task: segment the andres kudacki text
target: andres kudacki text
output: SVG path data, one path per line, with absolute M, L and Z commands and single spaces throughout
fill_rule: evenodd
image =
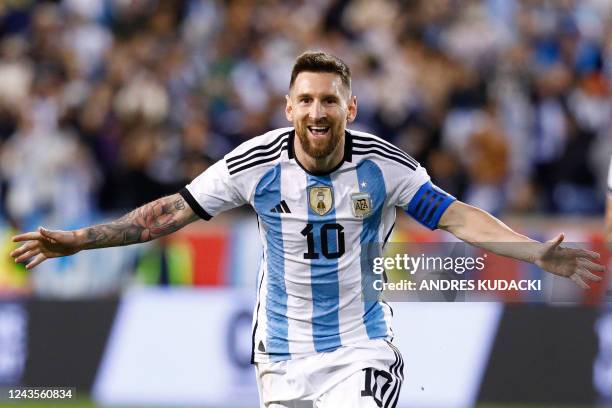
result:
M 436 280 L 423 280 L 419 282 L 406 280 L 402 280 L 398 282 L 385 282 L 381 280 L 375 280 L 373 284 L 374 290 L 395 291 L 497 291 L 542 291 L 542 283 L 540 279 L 526 280 L 513 280 L 491 279 L 473 280 L 475 279 L 438 279 Z

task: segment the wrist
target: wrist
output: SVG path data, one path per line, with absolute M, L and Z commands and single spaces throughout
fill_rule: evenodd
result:
M 547 242 L 532 241 L 534 242 L 533 250 L 530 253 L 530 262 L 534 264 L 539 267 L 541 267 L 542 258 L 548 250 L 549 246 Z
M 75 248 L 79 251 L 83 249 L 86 249 L 88 244 L 89 244 L 88 239 L 87 228 L 83 228 L 74 231 L 74 238 Z

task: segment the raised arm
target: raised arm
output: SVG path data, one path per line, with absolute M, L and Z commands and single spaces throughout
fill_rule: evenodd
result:
M 40 227 L 38 231 L 26 233 L 13 237 L 13 242 L 25 242 L 21 247 L 11 252 L 11 256 L 18 262 L 28 261 L 26 268 L 31 269 L 38 265 L 46 259 L 71 255 L 85 249 L 89 249 L 128 245 L 148 241 L 172 233 L 199 218 L 179 193 L 153 201 L 140 207 L 112 222 L 71 231 L 52 231 Z
M 565 237 L 562 233 L 548 242 L 542 243 L 531 239 L 514 231 L 498 219 L 482 210 L 459 201 L 456 201 L 448 207 L 440 219 L 438 227 L 451 233 L 462 240 L 497 254 L 533 263 L 545 270 L 554 274 L 570 278 L 578 285 L 584 288 L 588 288 L 586 281 L 598 281 L 602 278 L 594 274 L 590 271 L 600 272 L 604 270 L 603 266 L 592 262 L 600 256 L 596 252 L 580 249 L 566 248 L 559 246 Z

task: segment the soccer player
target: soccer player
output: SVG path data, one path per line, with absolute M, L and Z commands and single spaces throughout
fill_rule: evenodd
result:
M 351 93 L 350 70 L 343 61 L 327 53 L 307 52 L 298 57 L 292 71 L 285 113 L 293 127 L 274 130 L 245 142 L 200 175 L 177 194 L 151 202 L 112 222 L 72 231 L 51 231 L 43 228 L 14 237 L 15 241 L 26 242 L 11 255 L 31 268 L 50 258 L 73 254 L 82 250 L 144 242 L 171 233 L 200 218 L 207 220 L 225 210 L 242 205 L 250 204 L 257 212 L 264 252 L 258 275 L 257 298 L 253 322 L 252 347 L 262 407 L 310 407 L 327 408 L 392 407 L 396 405 L 403 377 L 403 362 L 399 351 L 392 344 L 391 309 L 384 301 L 362 299 L 362 285 L 372 271 L 373 258 L 379 256 L 394 224 L 396 206 L 430 229 L 441 228 L 464 240 L 499 254 L 534 263 L 548 272 L 570 278 L 582 287 L 601 278 L 591 272 L 604 269 L 593 261 L 598 255 L 590 251 L 562 248 L 563 234 L 546 243 L 539 243 L 515 232 L 488 213 L 460 202 L 432 184 L 426 170 L 400 149 L 376 136 L 346 129 L 357 115 L 357 100 Z M 520 246 L 496 245 L 496 243 L 525 243 Z

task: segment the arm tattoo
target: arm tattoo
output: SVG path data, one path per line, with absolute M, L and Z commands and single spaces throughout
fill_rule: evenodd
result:
M 184 200 L 179 194 L 162 198 L 144 205 L 110 223 L 93 226 L 86 229 L 86 241 L 85 245 L 86 249 L 126 245 L 148 241 L 174 232 L 191 222 L 195 221 L 197 217 L 186 204 Z

